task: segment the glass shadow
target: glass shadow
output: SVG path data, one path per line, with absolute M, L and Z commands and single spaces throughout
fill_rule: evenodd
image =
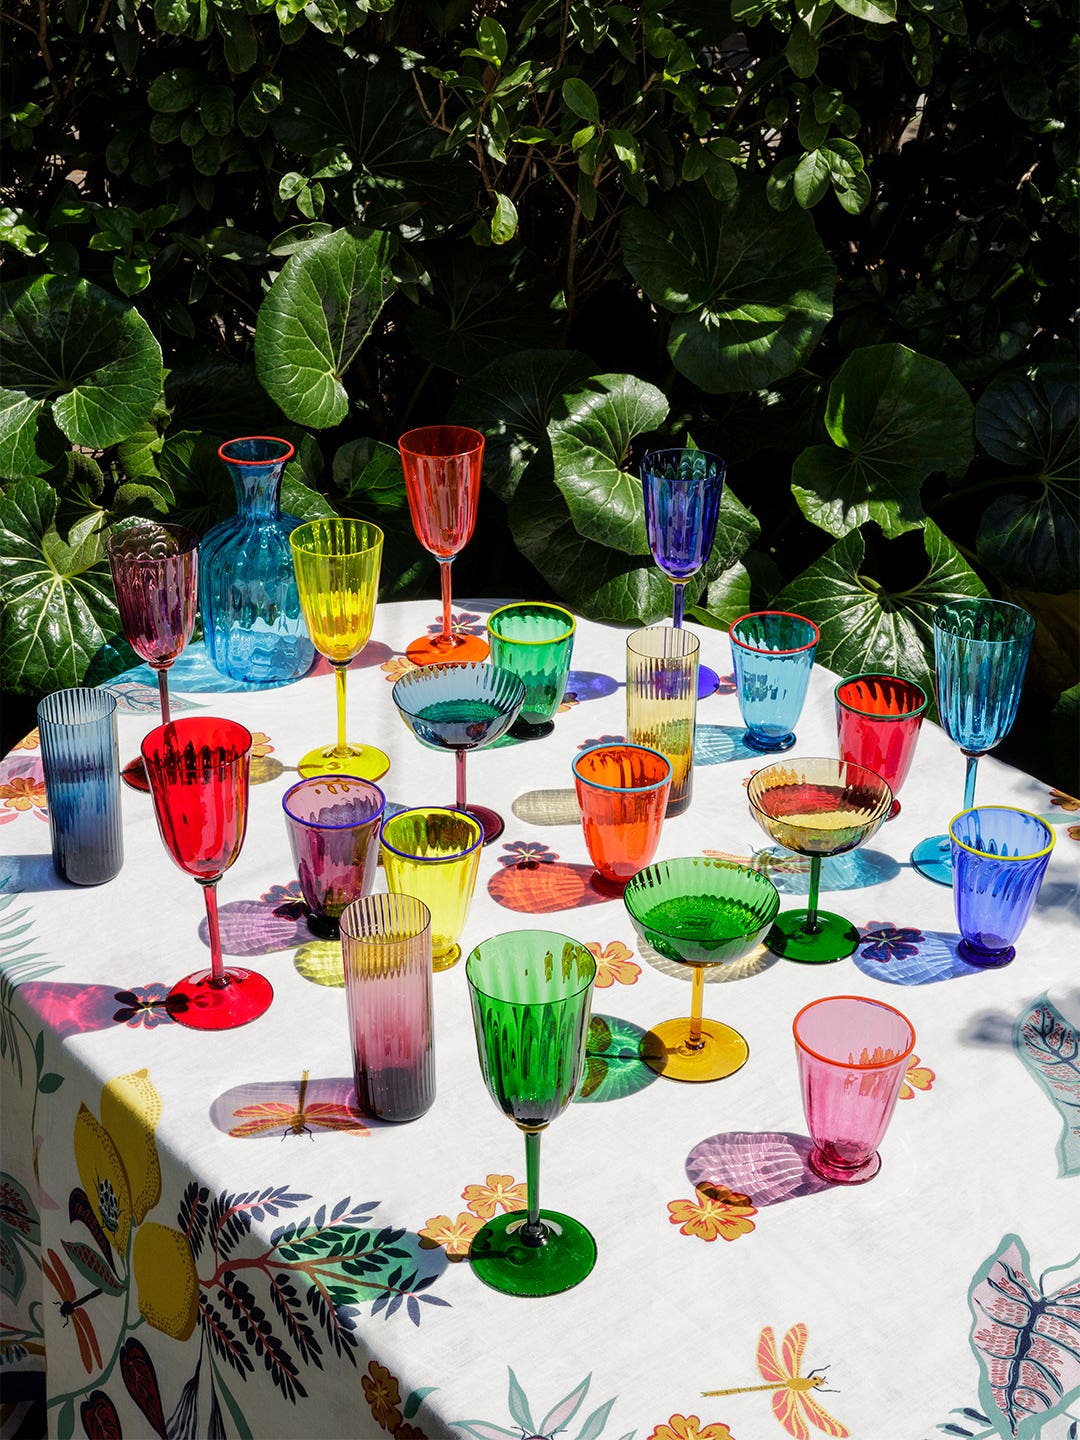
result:
M 292 1136 L 314 1136 L 336 1131 L 365 1137 L 379 1122 L 364 1115 L 356 1105 L 355 1088 L 352 1077 L 333 1077 L 310 1079 L 305 1076 L 283 1081 L 257 1082 L 236 1086 L 216 1097 L 210 1107 L 210 1120 L 220 1132 L 242 1139 L 282 1139 Z
M 574 789 L 525 791 L 512 802 L 511 810 L 515 817 L 529 824 L 539 826 L 581 826 L 581 814 Z
M 860 848 L 841 855 L 822 858 L 820 880 L 823 905 L 827 908 L 827 892 L 864 888 L 888 882 L 901 872 L 901 864 L 884 852 Z M 763 870 L 782 894 L 805 895 L 809 894 L 810 860 L 779 847 L 766 847 L 755 852 L 750 863 L 755 868 Z
M 985 973 L 982 967 L 969 964 L 958 954 L 961 935 L 881 924 L 867 927 L 852 958 L 854 964 L 865 975 L 892 985 L 911 986 L 925 985 Z
M 573 1103 L 604 1102 L 621 1099 L 639 1092 L 656 1081 L 660 1076 L 641 1059 L 641 1042 L 646 1032 L 639 1026 L 623 1018 L 592 1013 L 586 1038 L 586 1059 L 582 1081 Z
M 581 702 L 603 698 L 614 693 L 620 688 L 622 683 L 611 676 L 598 672 L 590 672 L 571 669 L 567 678 L 566 692 L 571 693 Z
M 686 1162 L 686 1174 L 695 1187 L 719 1187 L 748 1196 L 751 1204 L 758 1209 L 835 1187 L 810 1169 L 808 1159 L 813 1143 L 809 1136 L 780 1132 L 757 1132 L 737 1131 L 720 1133 L 701 1141 L 689 1152 Z
M 745 726 L 698 724 L 695 729 L 694 746 L 694 764 L 705 766 L 721 764 L 731 761 L 752 758 L 760 763 L 762 753 L 745 744 Z

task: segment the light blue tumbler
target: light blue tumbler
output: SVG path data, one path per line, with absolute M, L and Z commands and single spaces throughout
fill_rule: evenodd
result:
M 119 753 L 116 720 L 116 699 L 110 692 L 93 689 L 61 689 L 44 697 L 37 710 L 54 867 L 61 878 L 78 885 L 96 885 L 112 879 L 123 866 Z
M 743 615 L 732 623 L 729 631 L 738 702 L 746 728 L 744 743 L 761 752 L 785 752 L 795 744 L 794 728 L 804 705 L 819 638 L 819 628 L 807 618 L 787 612 L 765 611 Z
M 1051 828 L 1035 814 L 1013 807 L 983 806 L 960 812 L 949 825 L 953 888 L 958 925 L 963 937 L 957 949 L 969 964 L 988 967 L 1007 965 L 1015 956 L 1014 944 L 1024 927 L 1039 892 L 1055 841 Z

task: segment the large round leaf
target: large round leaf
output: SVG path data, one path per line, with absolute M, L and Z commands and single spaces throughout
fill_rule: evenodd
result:
M 835 444 L 811 446 L 796 459 L 792 474 L 792 491 L 803 513 L 813 523 L 838 538 L 872 518 L 890 538 L 921 526 L 925 515 L 919 495 L 923 481 L 933 472 L 963 472 L 973 455 L 972 406 L 966 393 L 947 366 L 898 344 L 863 347 L 847 358 L 830 385 L 825 424 Z
M 548 454 L 550 445 L 547 428 L 557 401 L 564 391 L 585 380 L 592 372 L 592 363 L 578 351 L 524 350 L 479 369 L 458 387 L 448 417 L 454 423 L 473 426 L 486 436 L 483 476 L 488 487 L 504 502 L 510 499 L 527 467 L 538 453 Z
M 424 247 L 424 264 L 431 274 L 434 305 L 416 309 L 408 317 L 407 332 L 414 349 L 427 360 L 460 375 L 471 375 L 496 357 L 526 348 L 556 344 L 565 322 L 565 313 L 556 309 L 556 291 L 546 272 L 531 253 L 519 245 L 510 252 L 483 250 L 456 242 L 449 246 Z
M 464 159 L 441 152 L 442 134 L 426 120 L 417 98 L 417 85 L 425 82 L 420 71 L 408 66 L 396 50 L 344 56 L 307 43 L 297 46 L 282 66 L 283 100 L 269 120 L 277 142 L 300 155 L 313 159 L 335 149 L 343 150 L 353 165 L 348 177 L 350 203 L 361 207 L 364 224 L 382 228 L 399 226 L 409 239 L 441 232 L 471 211 L 477 185 L 476 174 Z
M 526 470 L 507 509 L 511 532 L 517 546 L 564 602 L 584 617 L 599 620 L 646 623 L 670 610 L 672 588 L 648 554 L 628 555 L 589 540 L 579 533 L 562 494 L 552 481 L 549 461 L 541 455 Z
M 80 521 L 64 540 L 56 529 L 57 494 L 47 482 L 34 476 L 9 486 L 0 496 L 0 687 L 12 694 L 34 694 L 80 685 L 92 669 L 95 682 L 118 673 L 132 664 L 132 655 L 123 640 L 108 564 L 104 561 L 100 536 L 103 514 L 100 510 Z
M 852 530 L 774 598 L 774 608 L 801 613 L 815 621 L 822 631 L 816 659 L 842 676 L 875 670 L 902 675 L 921 684 L 933 701 L 933 614 L 940 605 L 952 599 L 986 595 L 986 588 L 955 547 L 929 519 L 921 534 L 927 562 L 925 572 L 903 591 L 888 591 L 863 572 L 865 545 L 861 532 Z
M 1005 584 L 1046 592 L 1063 593 L 1080 585 L 1080 446 L 1077 439 L 1080 404 L 1073 367 L 1058 363 L 1039 366 L 1029 375 L 1002 376 L 987 387 L 976 408 L 976 436 L 985 450 L 999 461 L 1024 468 L 1016 480 L 1025 482 L 1021 491 L 1002 495 L 989 506 L 980 523 L 976 541 L 978 557 Z
M 170 413 L 170 429 L 177 431 L 208 431 L 225 439 L 248 435 L 273 434 L 280 421 L 279 412 L 260 384 L 253 364 L 206 351 L 190 352 L 171 364 L 165 383 L 165 397 Z
M 745 181 L 730 201 L 717 201 L 703 183 L 692 184 L 626 212 L 622 229 L 623 257 L 629 271 L 651 300 L 676 313 L 667 345 L 676 369 L 710 393 L 762 389 L 797 370 L 811 353 L 831 315 L 835 268 L 817 236 L 812 218 L 798 206 L 779 213 L 768 204 L 763 181 Z
M 629 374 L 596 375 L 562 394 L 555 406 L 549 428 L 555 481 L 568 506 L 575 527 L 582 537 L 635 556 L 649 552 L 640 479 L 623 469 L 635 438 L 659 428 L 668 414 L 668 403 L 661 391 Z
M 416 597 L 437 588 L 435 560 L 419 545 L 412 524 L 404 482 L 401 455 L 396 447 L 365 437 L 345 443 L 334 455 L 333 480 L 343 496 L 339 504 L 340 513 L 376 523 L 385 535 L 380 577 L 379 600 L 384 601 Z
M 351 229 L 337 231 L 315 240 L 291 257 L 272 285 L 259 310 L 255 340 L 256 364 L 260 382 L 285 415 L 299 424 L 321 429 L 341 422 L 348 413 L 348 395 L 341 380 L 395 285 L 388 260 L 390 240 L 384 233 Z
M 0 349 L 4 355 L 3 393 L 0 397 L 0 475 L 8 479 L 43 473 L 56 458 L 49 446 L 42 455 L 37 439 L 46 408 L 58 429 L 74 444 L 99 451 L 120 442 L 144 425 L 161 393 L 163 377 L 161 349 L 145 321 L 134 308 L 89 282 L 68 275 L 47 275 L 13 281 L 0 288 Z

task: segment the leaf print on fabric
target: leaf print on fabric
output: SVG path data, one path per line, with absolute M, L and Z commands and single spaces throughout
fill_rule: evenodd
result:
M 1018 1017 L 1013 1030 L 1013 1045 L 1020 1060 L 1045 1091 L 1061 1116 L 1064 1127 L 1058 1143 L 1059 1173 L 1064 1176 L 1080 1174 L 1080 1034 L 1044 995 Z
M 526 1391 L 511 1368 L 509 1374 L 507 1409 L 515 1429 L 508 1429 L 496 1423 L 482 1420 L 452 1421 L 450 1425 L 477 1440 L 536 1440 L 553 1440 L 558 1435 L 567 1440 L 598 1440 L 617 1397 L 610 1399 L 588 1415 L 581 1428 L 572 1434 L 568 1428 L 583 1403 L 593 1377 L 589 1374 L 573 1389 L 556 1403 L 539 1422 L 534 1420 Z M 632 1440 L 632 1434 L 622 1440 Z
M 1021 1239 L 1009 1233 L 974 1278 L 968 1296 L 973 1319 L 969 1340 L 980 1365 L 979 1401 L 1000 1435 L 1008 1440 L 1036 1440 L 1046 1421 L 1080 1397 L 1080 1279 L 1075 1279 L 1049 1295 L 1029 1278 L 1029 1257 Z

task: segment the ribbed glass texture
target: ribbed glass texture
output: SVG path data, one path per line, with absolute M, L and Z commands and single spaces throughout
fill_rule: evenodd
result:
M 120 778 L 115 696 L 101 690 L 75 688 L 56 691 L 39 702 L 37 713 L 51 836 L 53 864 L 59 877 L 77 885 L 94 885 L 108 881 L 120 871 L 123 861 Z
M 652 556 L 664 573 L 676 583 L 683 583 L 701 568 L 713 545 L 727 468 L 723 459 L 707 451 L 688 449 L 669 449 L 648 452 L 640 465 L 648 540 Z
M 304 898 L 313 916 L 327 931 L 337 934 L 337 920 L 348 904 L 371 893 L 376 876 L 379 852 L 378 837 L 385 806 L 385 795 L 377 785 L 354 777 L 328 774 L 302 780 L 287 791 L 282 802 L 293 858 Z
M 805 617 L 785 612 L 766 611 L 744 615 L 732 623 L 729 634 L 738 701 L 746 730 L 744 741 L 752 748 L 768 753 L 787 750 L 795 744 L 794 727 L 803 709 L 820 634 L 816 625 Z
M 935 612 L 934 623 L 937 698 L 941 724 L 947 735 L 969 755 L 982 755 L 995 747 L 1009 732 L 1015 719 L 1035 629 L 1034 617 L 1018 606 L 988 598 L 945 603 Z
M 969 963 L 985 965 L 1007 964 L 1037 898 L 1054 845 L 1054 833 L 1036 814 L 1009 807 L 981 806 L 958 814 L 950 826 L 954 900 L 958 924 L 963 937 L 959 951 Z
M 653 859 L 658 846 L 670 792 L 671 764 L 663 754 L 639 745 L 596 746 L 579 754 L 571 763 L 587 849 L 599 874 L 614 885 L 624 884 Z
M 437 971 L 448 968 L 460 958 L 459 939 L 464 928 L 475 887 L 483 839 L 483 825 L 464 812 L 446 807 L 402 809 L 383 823 L 381 834 L 381 855 L 388 888 L 392 893 L 414 895 L 430 909 L 433 968 Z
M 115 527 L 106 546 L 118 607 L 125 636 L 137 654 L 155 668 L 167 667 L 178 657 L 192 636 L 197 609 L 198 535 L 186 527 L 145 520 Z
M 838 683 L 834 691 L 840 758 L 869 768 L 887 782 L 895 796 L 889 819 L 899 814 L 900 804 L 895 795 L 909 773 L 928 697 L 918 685 L 894 675 L 870 673 L 851 677 Z
M 627 739 L 634 744 L 658 750 L 670 761 L 672 773 L 667 816 L 684 813 L 691 801 L 698 678 L 699 641 L 693 633 L 668 626 L 655 626 L 633 632 L 626 640 L 627 674 Z
M 352 902 L 343 913 L 340 921 L 347 1005 L 358 1106 L 367 1114 L 386 1121 L 403 1122 L 418 1118 L 429 1109 L 435 1099 L 432 981 L 431 924 L 429 909 L 414 896 L 380 893 Z
M 240 681 L 257 684 L 281 682 L 300 677 L 310 669 L 315 653 L 301 609 L 289 538 L 301 520 L 280 510 L 279 493 L 284 466 L 294 452 L 290 443 L 271 437 L 245 437 L 222 444 L 218 453 L 234 481 L 238 515 L 212 528 L 201 541 L 199 593 L 206 645 L 212 663 L 221 673 Z
M 570 669 L 576 623 L 573 615 L 562 607 L 538 602 L 525 602 L 500 608 L 489 617 L 488 626 L 491 663 L 519 677 L 525 685 L 526 693 L 519 717 L 511 732 L 526 738 L 551 731 L 551 720 L 562 701 Z

